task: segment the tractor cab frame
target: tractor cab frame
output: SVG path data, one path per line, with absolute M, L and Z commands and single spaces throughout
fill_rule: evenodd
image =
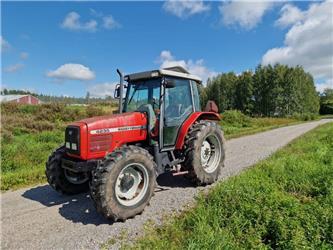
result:
M 200 78 L 190 74 L 184 69 L 180 67 L 173 67 L 160 70 L 149 71 L 127 75 L 124 78 L 120 72 L 121 83 L 116 87 L 115 97 L 119 99 L 119 113 L 139 111 L 147 113 L 149 122 L 148 126 L 150 130 L 158 129 L 158 142 L 160 151 L 169 151 L 175 149 L 176 142 L 180 128 L 189 116 L 195 112 L 201 112 L 198 87 L 201 82 Z M 123 92 L 122 88 L 127 89 L 124 99 L 119 93 Z M 128 82 L 124 87 L 122 78 L 123 78 Z

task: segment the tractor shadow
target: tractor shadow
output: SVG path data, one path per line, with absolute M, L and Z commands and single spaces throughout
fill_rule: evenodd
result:
M 163 191 L 168 190 L 174 188 L 185 188 L 194 187 L 193 183 L 191 182 L 183 176 L 172 176 L 172 174 L 171 172 L 167 172 L 163 174 L 162 173 L 159 177 L 158 175 L 157 181 L 158 189 L 162 189 L 160 190 L 156 190 L 155 192 Z
M 89 193 L 85 193 L 76 195 L 63 195 L 58 193 L 54 190 L 48 185 L 34 187 L 24 192 L 21 196 L 27 199 L 39 202 L 46 207 L 50 208 L 54 206 L 59 206 L 58 211 L 60 215 L 66 219 L 71 221 L 74 223 L 81 223 L 85 225 L 90 224 L 96 225 L 96 226 L 104 224 L 112 225 L 114 223 L 111 221 L 106 219 L 101 215 L 97 212 L 90 197 Z M 157 178 L 158 188 L 154 191 L 157 192 L 166 191 L 170 189 L 178 187 L 182 188 L 193 187 L 193 186 L 188 180 L 181 176 L 174 176 L 170 173 L 166 173 L 161 175 Z
M 90 224 L 99 225 L 103 224 L 107 224 L 111 225 L 114 223 L 111 221 L 106 219 L 101 215 L 97 212 L 90 197 L 89 193 L 85 193 L 76 195 L 62 195 L 53 190 L 49 185 L 45 185 L 32 188 L 24 192 L 22 195 L 24 198 L 36 201 L 47 207 L 60 206 L 58 209 L 60 215 L 66 219 L 71 221 L 75 223 Z

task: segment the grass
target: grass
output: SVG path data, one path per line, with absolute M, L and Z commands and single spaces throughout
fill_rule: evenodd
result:
M 32 184 L 45 182 L 45 162 L 47 161 L 49 154 L 63 142 L 63 132 L 59 129 L 54 131 L 46 131 L 36 134 L 24 134 L 13 138 L 10 144 L 3 144 L 1 149 L 2 163 L 2 175 L 1 190 L 7 190 L 11 188 L 18 188 Z
M 294 125 L 301 123 L 302 121 L 296 119 L 290 118 L 270 118 L 266 117 L 268 118 L 250 118 L 250 119 L 249 123 L 243 126 L 225 123 L 222 119 L 221 124 L 221 125 L 225 134 L 226 139 L 236 138 L 242 136 L 249 135 L 277 128 L 285 126 Z
M 220 123 L 223 129 L 226 138 L 228 139 L 256 133 L 265 131 L 283 126 L 294 125 L 304 121 L 304 118 L 300 117 L 295 118 L 295 117 L 284 118 L 268 117 L 264 117 L 254 118 L 247 116 L 240 112 L 235 110 L 231 110 L 223 113 L 222 115 L 222 119 Z
M 333 124 L 329 123 L 318 128 L 298 139 L 266 160 L 237 176 L 233 177 L 211 189 L 207 195 L 201 195 L 198 199 L 195 207 L 168 221 L 161 227 L 152 228 L 130 248 L 139 249 L 276 249 L 333 249 Z M 123 246 L 128 249 L 131 246 Z
M 2 171 L 1 190 L 16 189 L 22 187 L 45 182 L 46 180 L 44 173 L 45 167 L 45 163 L 52 151 L 60 145 L 64 140 L 64 129 L 67 123 L 87 117 L 109 114 L 114 110 L 114 107 L 103 105 L 91 105 L 86 107 L 78 106 L 66 106 L 62 104 L 47 104 L 35 106 L 28 105 L 2 104 L 1 109 L 2 115 L 1 120 L 2 124 L 1 131 L 1 167 Z M 278 127 L 297 123 L 299 120 L 288 118 L 251 118 L 236 111 L 229 111 L 224 113 L 221 124 L 225 132 L 226 138 L 230 138 L 258 132 Z
M 64 129 L 67 123 L 87 117 L 107 114 L 112 112 L 112 108 L 108 108 L 104 106 L 92 105 L 86 107 L 78 106 L 68 106 L 61 104 L 47 104 L 35 106 L 29 105 L 8 104 L 1 104 L 1 190 L 16 189 L 22 187 L 46 182 L 45 172 L 45 163 L 52 151 L 64 142 Z

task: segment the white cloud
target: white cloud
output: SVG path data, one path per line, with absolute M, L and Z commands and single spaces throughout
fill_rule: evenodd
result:
M 89 92 L 91 97 L 102 98 L 109 96 L 113 97 L 114 95 L 114 93 L 115 87 L 117 83 L 112 83 L 107 82 L 103 83 L 97 84 L 91 86 L 87 89 Z
M 12 47 L 11 46 L 8 41 L 7 41 L 1 36 L 0 35 L 1 45 L 1 51 L 3 52 L 8 50 Z
M 23 61 L 24 60 L 28 59 L 29 55 L 30 54 L 26 52 L 22 52 L 20 53 L 20 57 Z
M 94 72 L 87 67 L 83 65 L 79 64 L 68 63 L 61 66 L 55 70 L 53 71 L 49 71 L 47 74 L 48 77 L 59 79 L 78 80 L 84 81 L 89 80 L 91 80 L 95 78 L 95 76 Z
M 293 5 L 289 4 L 286 4 L 281 8 L 280 13 L 281 14 L 280 18 L 274 23 L 278 26 L 282 27 L 286 27 L 290 25 L 294 24 L 299 21 L 301 21 L 304 17 L 304 15 L 302 11 Z
M 61 25 L 62 28 L 77 31 L 82 31 L 95 32 L 97 29 L 97 25 L 98 25 L 97 21 L 93 19 L 89 21 L 84 23 L 80 22 L 80 16 L 78 13 L 74 12 L 71 12 L 67 14 Z
M 104 16 L 103 19 L 103 27 L 106 29 L 112 29 L 119 28 L 122 26 L 110 15 L 108 16 Z
M 102 27 L 109 30 L 122 27 L 121 26 L 121 24 L 114 19 L 112 15 L 105 15 L 101 12 L 99 12 L 94 9 L 90 9 L 90 15 L 91 15 L 96 18 L 86 22 L 85 23 L 80 21 L 80 17 L 81 18 L 79 14 L 75 12 L 71 12 L 67 14 L 61 25 L 62 28 L 77 31 L 84 31 L 93 32 L 97 31 L 97 27 Z M 100 19 L 102 26 L 99 26 L 98 22 L 94 19 Z
M 238 26 L 245 29 L 249 30 L 257 26 L 261 21 L 265 13 L 273 7 L 274 3 L 269 1 L 254 2 L 246 1 L 233 1 L 231 2 L 224 2 L 219 6 L 219 10 L 222 16 L 222 21 L 224 25 L 229 26 Z
M 158 57 L 157 63 L 160 63 L 160 68 L 165 68 L 177 66 L 181 66 L 188 70 L 190 73 L 199 76 L 203 81 L 205 83 L 209 77 L 217 76 L 217 72 L 213 71 L 209 69 L 204 65 L 204 61 L 203 59 L 195 60 L 196 61 L 190 60 L 192 59 L 186 61 L 184 60 L 176 60 L 174 56 L 172 55 L 170 51 L 166 50 L 165 50 L 160 53 L 159 59 Z
M 302 18 L 299 20 L 295 20 L 293 24 L 286 34 L 284 42 L 284 46 L 270 49 L 264 55 L 261 63 L 265 65 L 278 63 L 285 64 L 292 66 L 301 65 L 317 79 L 315 80 L 322 79 L 332 82 L 333 76 L 333 26 L 331 21 L 333 14 L 333 3 L 328 1 L 319 3 L 311 4 L 308 10 L 302 12 Z
M 163 9 L 168 12 L 180 18 L 184 18 L 210 10 L 210 6 L 204 3 L 204 1 L 200 0 L 196 1 L 190 0 L 180 0 L 182 1 L 176 0 L 167 0 L 163 5 Z
M 5 72 L 9 73 L 13 73 L 18 71 L 24 67 L 24 65 L 19 63 L 16 64 L 12 65 L 11 65 L 5 68 L 4 69 Z

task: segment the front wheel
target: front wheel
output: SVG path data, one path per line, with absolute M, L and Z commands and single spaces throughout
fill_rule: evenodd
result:
M 98 211 L 103 214 L 106 218 L 111 219 L 115 221 L 119 220 L 123 221 L 129 218 L 133 217 L 137 214 L 141 213 L 149 202 L 153 194 L 156 183 L 156 165 L 148 151 L 142 148 L 135 146 L 124 146 L 107 155 L 103 161 L 94 172 L 91 185 L 91 196 Z
M 208 121 L 200 121 L 192 126 L 189 131 L 185 141 L 185 152 L 186 152 L 184 168 L 188 169 L 189 171 L 188 177 L 194 182 L 199 185 L 211 184 L 217 180 L 222 168 L 224 165 L 225 151 L 224 146 L 225 148 L 223 133 L 218 124 L 214 122 Z
M 61 163 L 62 158 L 65 153 L 65 147 L 60 147 L 52 153 L 48 160 L 46 164 L 46 169 L 45 173 L 47 178 L 47 180 L 51 187 L 57 191 L 64 194 L 76 194 L 88 191 L 89 187 L 89 177 L 88 173 L 76 173 L 66 169 L 62 168 Z

